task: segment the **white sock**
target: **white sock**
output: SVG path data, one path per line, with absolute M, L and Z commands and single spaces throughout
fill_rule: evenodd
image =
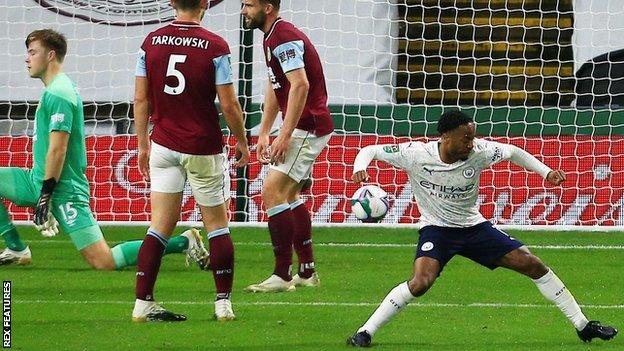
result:
M 401 311 L 403 307 L 407 305 L 410 301 L 414 299 L 414 296 L 410 293 L 407 282 L 403 282 L 390 291 L 375 311 L 362 327 L 358 329 L 358 332 L 367 331 L 372 336 L 378 329 L 384 325 L 395 315 Z
M 545 298 L 555 303 L 556 305 L 573 324 L 577 330 L 581 330 L 588 324 L 588 319 L 585 317 L 576 301 L 560 279 L 555 275 L 553 271 L 549 269 L 547 273 L 540 278 L 533 280 L 536 285 Z
M 132 315 L 134 317 L 141 317 L 147 314 L 146 313 L 146 312 L 151 305 L 154 304 L 154 301 L 148 301 L 139 299 L 135 299 L 135 304 Z

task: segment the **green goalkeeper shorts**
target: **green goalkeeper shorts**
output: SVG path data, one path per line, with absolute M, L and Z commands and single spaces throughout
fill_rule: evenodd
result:
M 62 230 L 70 236 L 77 249 L 81 250 L 102 239 L 103 235 L 92 213 L 88 202 L 72 194 L 54 192 L 52 197 L 51 208 L 52 213 L 59 223 Z M 0 197 L 8 200 L 18 206 L 29 207 L 35 208 L 40 194 L 40 185 L 35 184 L 30 169 L 0 167 Z

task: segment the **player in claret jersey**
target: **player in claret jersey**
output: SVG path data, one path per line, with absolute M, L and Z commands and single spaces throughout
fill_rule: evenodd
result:
M 257 28 L 264 32 L 263 49 L 269 77 L 265 93 L 264 109 L 259 132 L 257 149 L 258 159 L 263 163 L 272 165 L 263 185 L 262 196 L 269 218 L 268 225 L 276 261 L 273 273 L 269 278 L 259 283 L 248 286 L 246 290 L 252 292 L 292 291 L 297 286 L 319 286 L 320 282 L 315 272 L 311 234 L 311 217 L 299 194 L 311 172 L 313 163 L 328 142 L 334 127 L 327 104 L 327 94 L 323 71 L 318 54 L 307 36 L 293 25 L 279 17 L 280 0 L 242 0 L 242 11 L 247 28 Z M 278 111 L 282 112 L 283 121 L 277 137 L 270 144 L 269 135 Z M 292 278 L 291 271 L 293 245 L 299 260 L 298 273 Z
M 229 46 L 221 37 L 201 27 L 200 22 L 207 7 L 207 0 L 173 0 L 172 4 L 176 11 L 176 21 L 149 34 L 142 44 L 137 64 L 134 112 L 139 150 L 138 159 L 140 172 L 151 180 L 151 224 L 139 253 L 136 283 L 136 301 L 132 316 L 134 321 L 183 321 L 186 317 L 165 310 L 154 302 L 153 292 L 163 250 L 179 218 L 184 186 L 187 178 L 200 211 L 207 233 L 211 255 L 209 263 L 216 283 L 215 318 L 223 321 L 235 319 L 229 298 L 232 288 L 234 261 L 234 250 L 228 225 L 227 206 L 230 196 L 230 184 L 227 155 L 223 153 L 223 138 L 214 97 L 218 97 L 225 120 L 237 141 L 236 148 L 240 157 L 235 166 L 243 166 L 248 162 L 249 154 L 241 110 L 232 83 Z M 152 122 L 151 143 L 148 131 L 148 115 Z
M 541 293 L 558 307 L 576 328 L 579 338 L 585 342 L 595 338 L 606 340 L 613 338 L 617 333 L 616 329 L 587 319 L 574 298 L 554 272 L 520 242 L 497 229 L 481 215 L 477 201 L 480 175 L 483 170 L 503 160 L 507 160 L 539 174 L 552 185 L 560 185 L 566 178 L 562 170 L 552 170 L 533 156 L 516 146 L 475 138 L 475 126 L 471 117 L 459 111 L 452 111 L 441 115 L 437 129 L 441 136 L 439 140 L 428 142 L 409 142 L 397 145 L 378 145 L 365 147 L 358 153 L 354 165 L 353 181 L 359 183 L 368 179 L 366 168 L 373 159 L 383 161 L 407 172 L 415 199 L 421 213 L 421 227 L 417 252 L 413 267 L 413 277 L 392 289 L 374 313 L 356 333 L 347 339 L 348 344 L 358 347 L 369 347 L 373 334 L 413 299 L 426 293 L 452 257 L 458 254 L 489 268 L 505 267 L 531 278 Z
M 67 40 L 62 34 L 50 29 L 32 31 L 26 38 L 27 55 L 26 62 L 30 77 L 41 79 L 45 87 L 35 114 L 35 125 L 33 139 L 33 169 L 25 169 L 14 167 L 0 167 L 0 198 L 8 200 L 19 206 L 35 207 L 35 225 L 42 235 L 50 237 L 58 233 L 58 224 L 68 235 L 87 263 L 96 270 L 108 270 L 119 269 L 136 264 L 137 257 L 141 241 L 137 240 L 120 243 L 111 249 L 106 242 L 89 206 L 90 193 L 88 180 L 85 175 L 87 163 L 84 128 L 83 102 L 75 85 L 63 71 L 63 63 L 67 50 Z M 0 254 L 0 265 L 16 264 L 21 265 L 31 264 L 32 259 L 31 250 L 19 237 L 17 230 L 11 221 L 4 205 L 0 201 L 0 234 L 7 246 Z M 191 229 L 171 239 L 165 249 L 164 254 L 185 252 L 194 258 L 207 253 L 200 240 L 196 239 L 195 229 Z

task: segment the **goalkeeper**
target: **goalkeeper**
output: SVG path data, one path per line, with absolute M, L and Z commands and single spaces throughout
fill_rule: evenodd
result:
M 121 243 L 111 249 L 106 242 L 89 206 L 90 191 L 85 172 L 87 164 L 84 128 L 83 104 L 74 84 L 62 71 L 62 63 L 67 50 L 67 43 L 64 35 L 49 29 L 32 31 L 25 40 L 27 51 L 26 65 L 31 77 L 41 79 L 45 88 L 35 115 L 35 125 L 33 134 L 33 169 L 0 167 L 0 199 L 6 199 L 19 206 L 35 207 L 34 221 L 36 228 L 46 237 L 57 235 L 59 226 L 66 232 L 89 265 L 98 270 L 113 270 L 136 264 L 138 253 L 142 240 Z M 0 201 L 0 233 L 7 246 L 0 254 L 0 265 L 16 263 L 24 265 L 31 263 L 31 251 L 21 240 L 4 205 Z M 197 261 L 205 261 L 208 255 L 197 231 L 192 229 L 169 241 L 164 253 L 185 253 Z

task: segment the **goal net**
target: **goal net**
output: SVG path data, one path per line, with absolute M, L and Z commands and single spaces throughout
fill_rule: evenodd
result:
M 612 228 L 624 225 L 624 3 L 616 0 L 390 0 L 282 0 L 281 15 L 307 33 L 322 58 L 336 131 L 327 149 L 319 156 L 312 172 L 313 187 L 303 195 L 315 223 L 360 224 L 350 212 L 350 197 L 359 186 L 350 182 L 354 157 L 364 145 L 436 139 L 436 120 L 445 110 L 462 109 L 475 117 L 478 135 L 522 147 L 554 169 L 563 169 L 569 177 L 562 187 L 550 187 L 538 176 L 504 161 L 481 175 L 479 200 L 483 215 L 497 224 L 593 227 Z M 34 112 L 43 88 L 41 81 L 29 78 L 25 68 L 25 36 L 34 29 L 53 28 L 65 34 L 70 42 L 64 69 L 78 87 L 85 104 L 88 164 L 87 176 L 91 184 L 92 207 L 98 220 L 123 224 L 149 221 L 149 184 L 141 180 L 136 167 L 136 145 L 132 121 L 133 82 L 137 51 L 145 35 L 174 18 L 168 1 L 0 0 L 0 46 L 4 52 L 0 61 L 0 167 L 28 167 L 33 163 L 30 154 Z M 202 25 L 224 37 L 230 46 L 236 87 L 246 114 L 252 145 L 256 139 L 266 77 L 261 31 L 250 34 L 241 30 L 240 1 L 211 0 Z M 252 156 L 252 163 L 243 171 L 232 170 L 232 217 L 234 221 L 255 223 L 267 220 L 260 194 L 262 181 L 267 171 Z M 411 196 L 407 175 L 381 163 L 371 164 L 371 181 L 393 195 L 390 212 L 382 221 L 387 225 L 418 223 L 419 211 Z M 189 187 L 185 188 L 181 220 L 193 222 L 201 220 Z M 16 221 L 31 220 L 29 210 L 5 203 Z

